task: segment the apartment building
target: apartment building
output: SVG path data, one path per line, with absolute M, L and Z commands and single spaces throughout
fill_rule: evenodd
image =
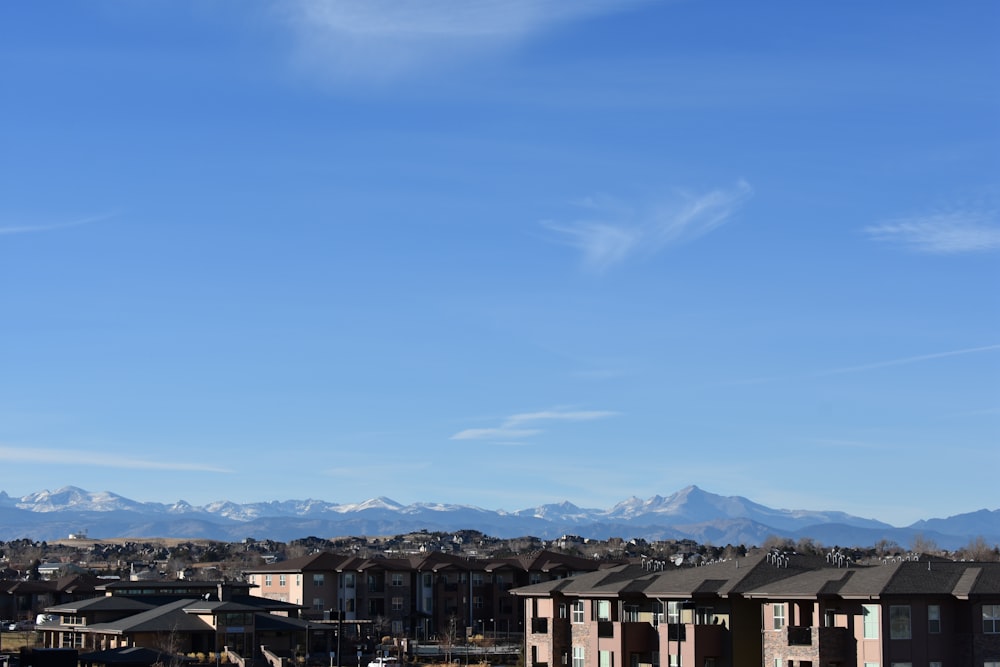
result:
M 870 667 L 1000 667 L 1000 563 L 961 563 L 912 559 L 862 566 L 822 558 L 768 553 L 695 567 L 649 562 L 527 586 L 513 591 L 523 601 L 526 622 L 525 663 L 529 667 Z
M 511 558 L 479 559 L 438 552 L 431 552 L 396 558 L 361 558 L 324 552 L 261 566 L 245 571 L 248 582 L 258 588 L 261 597 L 303 605 L 302 617 L 306 619 L 328 619 L 339 611 L 345 621 L 364 620 L 372 624 L 371 631 L 377 635 L 405 636 L 417 639 L 462 638 L 468 635 L 513 636 L 524 631 L 523 609 L 509 593 L 513 588 L 558 579 L 603 567 L 606 563 L 548 551 L 540 551 Z

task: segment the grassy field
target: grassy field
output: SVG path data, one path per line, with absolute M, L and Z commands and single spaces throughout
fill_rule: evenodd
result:
M 39 646 L 40 634 L 33 631 L 5 631 L 0 634 L 0 651 L 5 652 L 17 652 L 23 647 L 34 647 Z

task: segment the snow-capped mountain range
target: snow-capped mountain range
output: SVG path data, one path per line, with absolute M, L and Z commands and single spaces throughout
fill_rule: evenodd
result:
M 770 536 L 813 539 L 825 545 L 868 546 L 886 538 L 907 547 L 918 534 L 946 549 L 958 548 L 981 536 L 991 544 L 1000 542 L 1000 510 L 983 510 L 942 519 L 927 519 L 906 527 L 895 527 L 875 519 L 857 517 L 838 511 L 772 509 L 739 496 L 720 496 L 691 485 L 666 497 L 657 495 L 647 499 L 629 498 L 608 509 L 588 509 L 566 502 L 508 512 L 463 505 L 424 503 L 402 505 L 384 496 L 349 505 L 313 499 L 260 502 L 243 504 L 222 500 L 198 507 L 181 500 L 171 504 L 135 501 L 110 492 L 91 492 L 75 487 L 32 493 L 17 499 L 0 490 L 0 540 L 21 539 L 54 540 L 85 530 L 91 538 L 134 537 L 201 538 L 234 541 L 249 537 L 287 541 L 309 536 L 394 535 L 418 530 L 445 531 L 472 529 L 497 537 L 533 536 L 550 539 L 569 534 L 592 538 L 693 539 L 701 543 L 759 545 Z

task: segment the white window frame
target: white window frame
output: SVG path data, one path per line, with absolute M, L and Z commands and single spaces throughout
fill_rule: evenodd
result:
M 863 639 L 879 639 L 879 630 L 880 626 L 879 617 L 880 606 L 872 604 L 862 604 L 863 614 Z
M 584 600 L 576 600 L 571 605 L 571 623 L 578 624 L 584 623 L 585 616 L 584 615 Z
M 772 611 L 773 629 L 777 631 L 783 630 L 786 625 L 786 607 L 785 603 L 774 603 L 772 606 Z
M 585 649 L 581 646 L 572 646 L 572 667 L 586 667 L 585 654 Z
M 1000 633 L 1000 605 L 996 604 L 985 604 L 982 606 L 983 628 L 983 634 L 996 634 Z

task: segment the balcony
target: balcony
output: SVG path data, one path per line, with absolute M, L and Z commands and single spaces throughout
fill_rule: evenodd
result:
M 790 646 L 811 646 L 813 642 L 812 635 L 812 628 L 808 626 L 787 626 L 787 644 Z
M 786 642 L 789 647 L 810 647 L 797 649 L 799 655 L 804 658 L 808 653 L 813 656 L 813 661 L 822 664 L 826 664 L 838 662 L 853 662 L 854 641 L 852 636 L 846 627 L 786 626 Z
M 549 618 L 531 618 L 531 632 L 534 634 L 547 634 L 549 625 L 548 624 Z

